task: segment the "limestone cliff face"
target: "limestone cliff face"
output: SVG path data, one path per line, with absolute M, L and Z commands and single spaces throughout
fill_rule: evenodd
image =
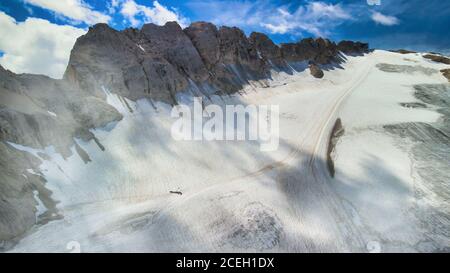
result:
M 264 59 L 266 63 L 268 63 L 270 68 L 279 70 L 286 67 L 286 62 L 283 56 L 281 48 L 276 45 L 268 36 L 262 33 L 256 32 L 252 32 L 249 39 L 251 43 L 256 49 L 259 55 Z
M 369 45 L 366 43 L 356 42 L 344 40 L 344 41 L 339 42 L 337 46 L 340 51 L 346 54 L 363 54 L 368 52 L 369 50 Z
M 219 93 L 233 93 L 239 90 L 250 81 L 254 81 L 266 79 L 269 75 L 266 64 L 258 53 L 257 49 L 245 35 L 241 30 L 235 27 L 222 27 L 218 29 L 212 23 L 197 22 L 185 29 L 185 32 L 193 42 L 201 57 L 209 71 L 208 83 Z
M 40 149 L 52 146 L 64 159 L 76 152 L 88 164 L 90 156 L 79 147 L 74 139 L 95 140 L 100 149 L 104 149 L 89 129 L 104 126 L 110 122 L 122 120 L 122 115 L 105 101 L 105 89 L 132 100 L 144 98 L 176 105 L 178 92 L 190 91 L 194 95 L 229 94 L 237 92 L 248 84 L 264 85 L 274 71 L 292 73 L 294 69 L 306 69 L 310 63 L 311 73 L 316 77 L 323 77 L 319 66 L 342 62 L 340 51 L 350 54 L 367 52 L 368 45 L 346 41 L 337 44 L 325 39 L 306 39 L 296 43 L 277 45 L 264 34 L 255 32 L 248 37 L 237 27 L 218 27 L 208 22 L 197 22 L 184 29 L 173 21 L 161 26 L 146 24 L 140 29 L 129 28 L 119 32 L 104 24 L 97 24 L 75 42 L 63 80 L 57 80 L 41 75 L 15 74 L 0 67 L 0 251 L 4 241 L 10 241 L 23 233 L 36 223 L 48 221 L 60 217 L 50 193 L 45 187 L 45 179 L 40 175 L 38 166 L 45 158 L 45 154 L 37 156 L 14 148 L 14 144 Z M 36 218 L 36 194 L 45 206 L 48 212 Z
M 88 140 L 90 135 L 88 129 L 103 126 L 112 121 L 122 119 L 121 114 L 103 100 L 79 89 L 62 80 L 56 80 L 45 76 L 25 74 L 18 75 L 1 68 L 0 73 L 0 94 L 1 98 L 0 105 L 0 140 L 19 144 L 40 149 L 53 145 L 56 151 L 67 157 L 72 153 L 69 148 L 73 143 L 73 137 L 79 137 Z
M 216 26 L 211 23 L 203 22 L 197 22 L 192 24 L 184 30 L 186 34 L 191 40 L 193 44 L 197 50 L 203 61 L 205 65 L 208 70 L 212 70 L 219 61 L 220 55 L 219 47 L 220 45 L 218 35 L 218 30 Z
M 43 222 L 59 217 L 54 202 L 51 198 L 51 193 L 45 187 L 45 180 L 40 176 L 38 167 L 43 159 L 26 152 L 14 148 L 11 143 L 38 149 L 53 146 L 54 150 L 65 158 L 72 154 L 72 148 L 75 144 L 74 137 L 86 140 L 94 139 L 94 135 L 89 130 L 90 128 L 101 127 L 112 121 L 120 120 L 122 116 L 116 109 L 110 106 L 104 101 L 69 84 L 65 81 L 52 79 L 45 76 L 24 74 L 18 75 L 4 69 L 0 65 L 0 230 L 0 242 L 16 237 L 38 222 Z M 36 194 L 47 209 L 47 213 L 37 218 L 36 214 Z
M 327 64 L 335 62 L 337 63 L 342 62 L 338 52 L 336 44 L 327 39 L 319 38 L 315 39 L 311 38 L 306 38 L 297 43 L 282 44 L 281 48 L 283 56 L 287 61 L 294 62 L 300 62 L 304 61 L 313 62 L 319 64 Z
M 368 44 L 345 41 L 338 44 L 323 38 L 301 40 L 297 43 L 289 43 L 278 46 L 265 35 L 261 33 L 253 33 L 248 37 L 237 27 L 218 27 L 208 22 L 195 22 L 184 30 L 175 22 L 169 22 L 162 26 L 147 23 L 140 29 L 127 29 L 123 31 L 116 31 L 104 24 L 98 24 L 91 28 L 88 33 L 78 39 L 72 51 L 68 67 L 64 78 L 84 90 L 100 96 L 103 86 L 114 92 L 133 100 L 145 97 L 174 104 L 178 93 L 194 88 L 205 95 L 213 93 L 222 94 L 230 94 L 238 91 L 248 84 L 265 84 L 265 80 L 269 78 L 272 71 L 302 70 L 300 63 L 313 63 L 320 65 L 342 63 L 341 50 L 347 54 L 368 52 Z

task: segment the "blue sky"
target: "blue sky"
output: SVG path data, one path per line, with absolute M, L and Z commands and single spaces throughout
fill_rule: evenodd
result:
M 33 72 L 47 70 L 42 73 L 56 77 L 60 77 L 70 52 L 71 47 L 78 36 L 84 34 L 90 25 L 100 22 L 106 22 L 116 29 L 123 29 L 129 27 L 138 27 L 147 22 L 162 24 L 168 21 L 177 21 L 184 27 L 195 21 L 210 21 L 219 25 L 239 26 L 249 35 L 253 30 L 266 33 L 277 43 L 297 41 L 302 38 L 324 36 L 336 41 L 344 39 L 359 40 L 369 42 L 372 47 L 386 49 L 404 48 L 423 51 L 428 50 L 446 52 L 450 52 L 450 0 L 432 0 L 297 0 L 293 1 L 281 0 L 263 0 L 257 1 L 237 0 L 69 0 L 0 0 L 0 64 L 16 72 Z M 18 45 L 8 42 L 9 37 L 19 40 Z M 46 46 L 53 48 L 57 53 L 53 54 Z M 45 68 L 45 58 L 51 64 Z M 21 53 L 20 50 L 31 52 Z

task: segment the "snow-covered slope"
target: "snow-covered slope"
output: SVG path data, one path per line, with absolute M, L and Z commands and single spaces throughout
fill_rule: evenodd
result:
M 426 84 L 432 84 L 443 87 L 442 92 L 449 94 L 449 84 L 439 71 L 447 66 L 425 60 L 420 54 L 409 54 L 403 55 L 380 51 L 376 51 L 371 56 L 378 65 L 359 88 L 352 95 L 341 108 L 340 115 L 346 131 L 345 135 L 338 144 L 334 155 L 337 171 L 333 185 L 352 213 L 355 224 L 361 228 L 364 240 L 371 243 L 370 247 L 375 251 L 391 252 L 416 251 L 449 251 L 450 239 L 448 231 L 450 227 L 449 214 L 450 204 L 448 198 L 436 198 L 440 194 L 448 196 L 448 178 L 444 175 L 449 171 L 448 158 L 436 158 L 441 153 L 448 154 L 449 135 L 444 133 L 433 136 L 433 126 L 420 126 L 421 124 L 431 124 L 436 127 L 446 118 L 434 104 L 421 100 L 415 93 L 415 87 Z M 422 134 L 408 135 L 408 127 L 417 125 Z M 414 153 L 416 145 L 429 145 L 420 154 Z M 418 173 L 423 162 L 427 162 L 428 173 Z M 443 138 L 447 145 L 438 145 L 436 138 Z M 432 216 L 440 213 L 437 218 Z M 432 93 L 426 93 L 428 98 Z
M 227 97 L 212 97 L 211 104 L 237 104 L 280 105 L 280 148 L 272 152 L 261 152 L 259 143 L 250 141 L 174 141 L 169 132 L 173 121 L 168 104 L 159 103 L 154 107 L 147 100 L 129 101 L 105 89 L 108 103 L 113 106 L 124 116 L 123 120 L 92 131 L 97 139 L 86 142 L 77 139 L 78 146 L 88 154 L 90 161 L 85 163 L 76 151 L 66 161 L 51 148 L 40 150 L 13 144 L 16 149 L 28 151 L 43 159 L 40 169 L 63 218 L 35 227 L 13 248 L 12 252 L 33 251 L 47 251 L 64 252 L 75 241 L 82 251 L 275 251 L 288 252 L 357 251 L 432 251 L 441 249 L 448 238 L 444 235 L 439 238 L 423 238 L 423 232 L 413 211 L 415 206 L 420 206 L 414 191 L 416 181 L 411 172 L 412 164 L 407 152 L 395 145 L 395 136 L 380 129 L 383 125 L 409 121 L 435 122 L 440 115 L 430 109 L 401 108 L 399 102 L 414 102 L 412 83 L 444 83 L 445 79 L 438 73 L 425 74 L 421 71 L 390 73 L 382 71 L 377 64 L 383 63 L 442 68 L 415 54 L 403 55 L 381 51 L 376 51 L 364 56 L 348 57 L 343 69 L 325 71 L 324 80 L 317 80 L 306 71 L 292 75 L 278 75 L 269 88 L 248 87 L 242 95 L 237 94 Z M 328 137 L 337 117 L 342 119 L 346 132 L 339 142 L 333 154 L 336 166 L 336 177 L 331 179 L 326 165 Z M 182 195 L 172 194 L 168 191 L 182 191 Z M 427 241 L 426 248 L 418 243 Z

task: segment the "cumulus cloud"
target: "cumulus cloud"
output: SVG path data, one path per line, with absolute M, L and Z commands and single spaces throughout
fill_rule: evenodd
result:
M 117 8 L 118 8 L 122 0 L 110 0 L 112 1 L 107 4 L 108 10 L 108 12 L 111 14 L 115 13 Z
M 374 21 L 378 24 L 384 25 L 386 26 L 390 26 L 399 24 L 399 19 L 393 16 L 391 16 L 385 15 L 379 12 L 373 12 L 371 17 L 373 21 Z
M 133 0 L 127 0 L 122 3 L 121 7 L 120 12 L 130 23 L 134 27 L 138 26 L 142 23 L 153 23 L 158 25 L 162 25 L 170 21 L 177 21 L 182 27 L 186 27 L 188 23 L 187 19 L 180 15 L 178 11 L 174 9 L 170 9 L 162 5 L 157 1 L 153 1 L 153 7 L 138 4 Z
M 269 30 L 270 32 L 275 33 L 283 34 L 297 30 L 309 32 L 317 36 L 325 36 L 327 33 L 330 25 L 339 23 L 340 21 L 347 20 L 351 18 L 350 14 L 339 5 L 328 4 L 321 2 L 311 2 L 304 6 L 299 6 L 294 12 L 290 12 L 285 8 L 279 8 L 274 12 L 272 12 L 264 17 L 265 22 L 261 22 L 261 25 Z
M 289 5 L 281 5 L 269 0 L 263 0 L 259 1 L 195 1 L 189 4 L 192 9 L 211 16 L 204 19 L 220 25 L 230 25 L 242 27 L 247 27 L 255 30 L 260 29 L 268 31 L 272 33 L 281 34 L 289 33 L 294 34 L 303 32 L 307 32 L 317 36 L 326 36 L 332 28 L 346 20 L 351 20 L 352 18 L 349 11 L 339 4 L 329 4 L 319 1 L 311 1 L 294 9 Z
M 77 38 L 87 31 L 72 26 L 52 24 L 47 20 L 29 17 L 23 22 L 16 22 L 15 19 L 0 11 L 0 37 L 8 37 L 4 39 L 0 39 L 0 51 L 4 52 L 0 59 L 0 64 L 4 67 L 16 73 L 29 73 L 44 74 L 54 78 L 61 78 L 67 65 L 71 50 Z
M 105 23 L 110 21 L 111 17 L 98 11 L 93 10 L 90 6 L 81 0 L 24 0 L 26 3 L 42 8 L 49 10 L 53 12 L 58 15 L 61 15 L 77 23 L 81 23 L 82 22 L 88 24 Z

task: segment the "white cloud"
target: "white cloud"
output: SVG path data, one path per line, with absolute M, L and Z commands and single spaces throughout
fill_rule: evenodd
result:
M 186 27 L 188 23 L 188 20 L 182 16 L 174 8 L 170 9 L 162 5 L 157 1 L 153 1 L 153 7 L 146 6 L 137 4 L 134 0 L 127 0 L 122 3 L 120 12 L 130 23 L 133 27 L 137 27 L 142 23 L 153 23 L 158 25 L 162 25 L 170 21 L 177 21 L 182 27 Z
M 206 20 L 211 21 L 219 25 L 246 27 L 255 30 L 262 29 L 273 33 L 286 34 L 284 33 L 297 34 L 303 32 L 307 32 L 319 36 L 326 36 L 332 28 L 346 20 L 352 20 L 351 13 L 338 4 L 329 4 L 318 1 L 310 1 L 303 5 L 298 6 L 296 9 L 292 10 L 290 5 L 286 5 L 280 6 L 271 0 L 251 1 L 198 1 L 188 4 L 192 9 L 198 12 L 200 16 Z M 205 18 L 204 14 L 209 14 L 209 18 Z
M 4 54 L 0 59 L 0 64 L 4 67 L 16 73 L 27 73 L 44 74 L 56 78 L 61 78 L 66 68 L 71 50 L 77 38 L 87 31 L 71 26 L 53 24 L 46 20 L 31 17 L 22 22 L 16 22 L 15 19 L 0 11 L 0 37 L 8 37 L 4 39 L 0 39 L 0 49 Z
M 331 24 L 335 25 L 342 21 L 351 19 L 351 15 L 339 5 L 328 4 L 321 2 L 311 2 L 304 6 L 300 6 L 293 12 L 289 12 L 287 8 L 282 7 L 273 12 L 264 16 L 264 22 L 261 22 L 261 25 L 273 33 L 286 34 L 284 33 L 299 31 L 306 31 L 317 36 L 324 36 L 327 34 Z
M 111 1 L 108 5 L 107 3 L 108 11 L 111 15 L 112 14 L 116 12 L 116 10 L 119 6 L 119 4 L 123 1 L 121 0 L 111 0 Z
M 374 21 L 378 24 L 384 25 L 386 26 L 390 26 L 399 24 L 399 19 L 393 16 L 391 16 L 385 15 L 379 12 L 373 12 L 371 17 L 373 21 Z
M 46 9 L 56 13 L 57 15 L 61 15 L 72 20 L 73 21 L 78 23 L 83 22 L 88 24 L 105 23 L 110 21 L 111 17 L 107 15 L 100 12 L 94 10 L 82 0 L 24 0 L 26 3 Z
M 141 9 L 146 7 L 138 5 L 138 4 L 131 0 L 127 0 L 122 6 L 120 13 L 130 22 L 133 27 L 135 27 L 139 25 L 140 21 L 136 18 L 139 13 L 142 13 Z
M 312 2 L 307 5 L 306 9 L 303 9 L 303 13 L 310 15 L 311 17 L 316 19 L 320 17 L 327 17 L 333 19 L 348 19 L 350 18 L 350 14 L 346 11 L 338 4 L 334 5 L 332 4 L 328 4 L 321 2 Z M 298 9 L 297 12 L 299 11 Z

